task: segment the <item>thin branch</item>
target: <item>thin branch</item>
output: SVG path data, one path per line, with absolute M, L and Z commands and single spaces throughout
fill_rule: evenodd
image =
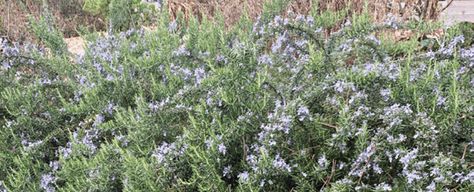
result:
M 9 33 L 10 35 L 10 0 L 7 0 L 7 37 L 8 35 Z
M 283 101 L 283 105 L 286 106 L 286 100 L 284 96 L 270 83 L 268 82 L 263 82 L 262 86 L 266 85 L 267 86 L 273 90 L 280 98 L 281 100 L 282 103 Z
M 462 160 L 464 160 L 467 150 L 468 145 L 466 144 L 464 147 L 463 153 L 461 159 Z
M 423 20 L 426 19 L 426 18 L 428 14 L 428 9 L 430 2 L 430 0 L 426 0 L 426 1 L 423 8 L 422 13 L 422 18 Z
M 324 187 L 328 186 L 330 181 L 331 181 L 331 180 L 335 173 L 336 165 L 336 160 L 333 160 L 332 163 L 331 173 L 326 179 L 325 181 L 324 179 L 324 184 L 322 188 L 323 190 L 324 188 Z
M 308 29 L 300 27 L 296 25 L 288 24 L 287 27 L 288 29 L 297 31 L 302 32 L 306 34 L 312 39 L 313 39 L 316 44 L 317 44 L 318 48 L 321 48 L 324 52 L 324 43 L 320 40 L 322 39 L 316 36 L 318 35 L 314 33 Z
M 454 0 L 450 0 L 445 7 L 440 10 L 440 12 L 442 12 L 448 8 Z

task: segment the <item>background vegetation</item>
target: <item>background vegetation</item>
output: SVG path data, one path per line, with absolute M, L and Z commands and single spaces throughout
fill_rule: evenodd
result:
M 266 0 L 169 0 L 165 1 L 159 0 L 115 0 L 111 4 L 111 0 L 5 0 L 0 2 L 0 34 L 7 37 L 11 40 L 21 42 L 26 41 L 31 42 L 35 40 L 35 35 L 29 30 L 29 15 L 38 18 L 42 15 L 44 9 L 43 2 L 47 2 L 49 9 L 55 19 L 55 25 L 63 34 L 66 38 L 78 36 L 85 29 L 92 31 L 105 31 L 110 24 L 107 19 L 110 8 L 119 8 L 118 3 L 130 3 L 127 8 L 122 6 L 123 11 L 114 11 L 117 15 L 111 14 L 113 20 L 125 20 L 119 25 L 129 25 L 133 23 L 133 27 L 137 27 L 141 24 L 149 25 L 153 23 L 152 10 L 149 6 L 154 5 L 158 8 L 165 6 L 172 20 L 180 11 L 186 19 L 192 15 L 200 19 L 204 17 L 211 17 L 220 11 L 227 27 L 231 26 L 236 23 L 245 11 L 250 18 L 254 20 L 261 14 Z M 409 19 L 436 20 L 444 7 L 439 7 L 438 0 L 419 1 L 413 0 L 394 1 L 390 0 L 369 0 L 367 7 L 372 18 L 376 21 L 383 21 L 389 14 L 397 16 L 405 20 Z M 290 10 L 295 13 L 307 15 L 313 7 L 319 7 L 316 12 L 320 13 L 327 10 L 338 11 L 345 9 L 349 11 L 349 16 L 353 13 L 361 13 L 365 4 L 364 0 L 293 0 L 285 9 Z

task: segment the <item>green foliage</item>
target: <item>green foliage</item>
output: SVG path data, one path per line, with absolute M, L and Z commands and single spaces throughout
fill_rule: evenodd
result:
M 108 7 L 108 12 L 107 17 L 111 23 L 112 27 L 114 31 L 120 31 L 127 30 L 130 26 L 133 18 L 131 17 L 132 13 L 131 14 L 132 8 L 132 2 L 129 0 L 111 0 Z
M 6 29 L 4 29 L 3 23 L 4 22 L 0 23 L 0 33 L 3 34 L 5 33 Z M 0 20 L 4 21 L 5 20 L 1 17 L 3 16 L 0 16 Z
M 31 24 L 30 25 L 32 30 L 36 37 L 56 54 L 60 55 L 66 53 L 67 49 L 67 46 L 63 39 L 62 32 L 58 30 L 55 26 L 52 16 L 46 8 L 45 13 L 37 21 L 32 17 L 29 18 Z
M 87 34 L 87 48 L 85 54 L 74 63 L 59 50 L 46 57 L 41 50 L 5 44 L 0 61 L 0 146 L 0 189 L 27 191 L 55 190 L 62 191 L 352 191 L 386 191 L 388 187 L 394 191 L 425 190 L 429 188 L 468 191 L 473 188 L 469 176 L 474 156 L 467 151 L 472 149 L 472 141 L 473 77 L 469 62 L 473 59 L 459 43 L 458 35 L 446 36 L 433 56 L 429 56 L 416 39 L 405 42 L 386 42 L 378 40 L 374 34 L 390 26 L 371 24 L 367 13 L 353 16 L 350 25 L 336 26 L 346 12 L 325 12 L 319 17 L 294 16 L 287 19 L 278 16 L 286 0 L 266 8 L 265 17 L 253 24 L 245 15 L 235 28 L 227 31 L 222 26 L 205 19 L 200 22 L 195 18 L 170 22 L 167 13 L 160 13 L 156 30 L 150 31 L 135 29 L 106 36 Z M 107 8 L 130 14 L 124 7 L 128 1 L 110 1 Z M 399 27 L 433 30 L 428 24 L 406 24 Z M 44 38 L 51 48 L 58 47 L 51 38 Z M 120 24 L 129 19 L 116 16 Z M 50 26 L 36 25 L 38 30 Z M 124 25 L 116 30 L 126 29 L 131 26 Z M 329 32 L 339 27 L 339 31 Z
M 473 44 L 474 44 L 474 23 L 468 22 L 460 22 L 448 30 L 448 34 L 449 33 L 453 35 L 463 35 L 464 37 L 463 47 L 468 47 Z
M 107 13 L 108 11 L 108 7 L 111 0 L 85 0 L 84 2 L 83 9 L 91 13 L 98 15 L 103 15 Z
M 109 25 L 110 30 L 115 32 L 122 31 L 145 24 L 150 24 L 153 20 L 153 18 L 156 13 L 155 7 L 144 3 L 140 0 L 85 0 L 83 9 L 88 12 L 98 15 L 106 16 L 109 21 L 110 27 Z

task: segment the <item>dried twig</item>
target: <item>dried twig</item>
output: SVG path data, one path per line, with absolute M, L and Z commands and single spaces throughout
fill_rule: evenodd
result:
M 7 23 L 6 21 L 7 25 L 7 34 L 10 34 L 10 0 L 7 0 Z
M 336 160 L 333 160 L 332 163 L 331 173 L 326 179 L 324 182 L 324 185 L 322 187 L 323 190 L 326 186 L 328 186 L 331 180 L 335 173 L 336 165 Z
M 438 12 L 442 12 L 448 8 L 454 0 L 450 0 L 445 7 L 444 7 Z
M 464 147 L 463 153 L 461 159 L 462 160 L 464 160 L 467 150 L 468 145 L 466 144 Z

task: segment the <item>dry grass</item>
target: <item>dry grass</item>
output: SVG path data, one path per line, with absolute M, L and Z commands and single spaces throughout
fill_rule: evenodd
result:
M 363 11 L 366 1 L 369 13 L 371 13 L 373 21 L 383 21 L 389 13 L 404 19 L 417 18 L 427 20 L 433 20 L 437 19 L 442 8 L 438 6 L 438 0 L 427 0 L 423 1 L 417 0 L 331 0 L 293 0 L 282 15 L 289 11 L 296 13 L 306 14 L 310 11 L 312 7 L 319 6 L 318 12 L 320 13 L 327 10 L 336 11 L 347 9 L 349 16 Z M 168 0 L 168 11 L 172 18 L 176 17 L 178 12 L 182 12 L 186 19 L 193 15 L 200 19 L 207 17 L 211 19 L 214 14 L 218 11 L 222 13 L 224 18 L 226 27 L 231 26 L 238 21 L 245 9 L 250 17 L 254 19 L 260 15 L 263 9 L 264 3 L 272 0 Z M 41 0 L 0 0 L 0 34 L 16 41 L 33 41 L 34 39 L 28 29 L 28 14 L 38 18 L 42 11 Z M 65 37 L 72 37 L 77 36 L 77 28 L 82 25 L 100 30 L 105 30 L 105 25 L 102 19 L 86 13 L 82 10 L 83 0 L 48 0 L 51 9 L 59 29 L 64 33 Z
M 404 20 L 411 19 L 434 20 L 438 19 L 440 13 L 443 8 L 439 6 L 438 0 L 428 0 L 424 1 L 414 0 L 330 0 L 321 0 L 317 1 L 311 0 L 293 0 L 286 11 L 290 11 L 295 13 L 306 14 L 310 11 L 312 7 L 319 6 L 318 13 L 329 10 L 334 11 L 348 10 L 348 15 L 360 13 L 364 10 L 366 4 L 368 9 L 372 16 L 373 21 L 383 21 L 389 14 L 400 17 Z M 230 26 L 236 22 L 243 13 L 244 9 L 248 11 L 250 17 L 255 18 L 261 14 L 264 3 L 272 0 L 170 0 L 168 5 L 170 14 L 174 19 L 179 11 L 185 15 L 185 18 L 189 18 L 189 16 L 194 15 L 200 18 L 214 14 L 218 9 L 222 12 L 226 22 L 226 26 Z
M 28 17 L 31 16 L 37 19 L 43 12 L 42 0 L 0 0 L 0 18 L 1 22 L 0 27 L 0 34 L 16 41 L 33 41 L 35 40 L 28 27 L 29 25 Z M 101 30 L 105 30 L 105 25 L 100 18 L 91 15 L 83 11 L 82 8 L 83 0 L 47 0 L 49 7 L 55 19 L 57 26 L 63 33 L 65 37 L 70 37 L 77 36 L 77 30 L 79 26 L 84 26 Z
M 192 15 L 196 16 L 200 20 L 204 17 L 211 18 L 212 20 L 212 15 L 215 15 L 218 10 L 223 14 L 226 26 L 230 26 L 239 20 L 244 11 L 247 10 L 250 17 L 255 18 L 262 12 L 263 8 L 263 4 L 265 0 L 214 0 L 169 0 L 168 3 L 168 11 L 172 19 L 176 18 L 179 12 L 180 12 L 184 15 L 185 19 L 190 17 Z
M 441 12 L 447 7 L 440 7 L 439 0 L 427 0 L 423 1 L 415 0 L 321 0 L 317 1 L 313 0 L 293 0 L 282 14 L 283 15 L 289 12 L 301 14 L 308 14 L 313 7 L 318 7 L 317 12 L 319 15 L 325 11 L 340 11 L 347 10 L 347 16 L 349 17 L 355 14 L 362 13 L 366 7 L 369 14 L 370 13 L 374 22 L 382 22 L 390 15 L 395 16 L 401 20 L 417 19 L 420 20 L 437 20 Z M 170 0 L 168 6 L 168 11 L 172 18 L 176 18 L 178 12 L 182 12 L 187 19 L 192 15 L 196 16 L 200 19 L 204 17 L 212 18 L 216 11 L 220 10 L 224 17 L 226 27 L 232 26 L 240 17 L 245 9 L 251 18 L 254 19 L 260 15 L 263 9 L 263 5 L 270 0 Z M 385 31 L 383 35 L 394 41 L 402 41 L 414 38 L 416 33 L 410 30 L 394 30 L 390 31 Z M 437 38 L 444 33 L 442 28 L 430 34 L 423 34 L 430 38 Z M 338 28 L 328 29 L 328 33 Z M 448 0 L 448 6 L 453 0 Z

